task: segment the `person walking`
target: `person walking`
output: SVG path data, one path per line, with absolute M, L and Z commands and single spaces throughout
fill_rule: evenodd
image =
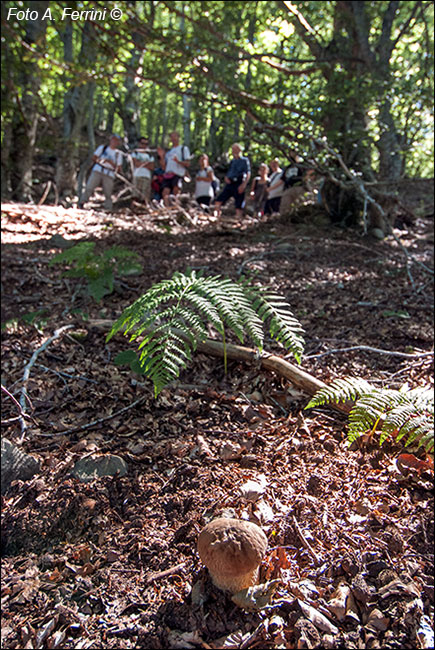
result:
M 94 165 L 88 180 L 85 191 L 78 204 L 78 208 L 82 208 L 92 195 L 98 186 L 102 186 L 105 197 L 103 208 L 109 211 L 113 209 L 112 196 L 115 176 L 122 164 L 122 155 L 118 148 L 121 142 L 120 136 L 116 134 L 111 134 L 108 144 L 99 146 L 95 151 L 92 158 Z

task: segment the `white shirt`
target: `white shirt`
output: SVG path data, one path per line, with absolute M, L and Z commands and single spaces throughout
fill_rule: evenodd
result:
M 277 187 L 268 192 L 268 199 L 279 197 L 283 195 L 284 189 L 284 182 L 282 178 Z M 283 169 L 279 169 L 270 176 L 269 183 L 269 188 L 277 184 L 278 180 L 282 174 Z
M 213 198 L 214 197 L 214 193 L 212 188 L 211 181 L 202 180 L 201 177 L 203 178 L 208 177 L 209 173 L 213 171 L 210 166 L 206 168 L 199 170 L 196 176 L 195 194 L 195 198 L 206 196 Z
M 165 158 L 166 162 L 166 166 L 165 173 L 173 173 L 180 177 L 184 177 L 186 173 L 186 167 L 175 162 L 174 157 L 183 162 L 190 159 L 190 152 L 187 146 L 183 145 L 179 145 L 176 147 L 174 147 L 166 153 Z
M 118 166 L 122 165 L 122 155 L 119 150 L 113 149 L 109 146 L 106 146 L 105 151 L 104 149 L 105 145 L 101 145 L 95 150 L 94 155 L 103 159 L 110 160 Z M 107 175 L 111 177 L 115 176 L 113 168 L 109 164 L 107 168 L 97 163 L 93 166 L 92 171 L 102 172 Z
M 142 163 L 146 163 L 153 162 L 153 158 L 147 153 L 143 152 L 132 152 L 132 158 L 134 158 Z M 134 167 L 134 171 L 133 176 L 136 177 L 142 177 L 151 178 L 151 170 L 146 167 Z

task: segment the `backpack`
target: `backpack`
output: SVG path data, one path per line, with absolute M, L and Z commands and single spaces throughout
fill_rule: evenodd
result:
M 153 173 L 151 183 L 151 188 L 154 194 L 154 198 L 161 198 L 162 187 L 164 178 L 163 170 L 157 168 Z
M 85 172 L 85 181 L 89 180 L 90 175 L 95 164 L 100 164 L 98 163 L 94 163 L 91 159 L 89 166 Z M 100 159 L 104 154 L 109 145 L 107 143 L 103 148 L 102 152 L 98 155 Z M 87 162 L 83 163 L 86 164 L 86 163 Z
M 297 184 L 302 184 L 303 175 L 303 171 L 298 166 L 292 163 L 286 167 L 283 172 L 281 176 L 284 182 L 284 190 Z

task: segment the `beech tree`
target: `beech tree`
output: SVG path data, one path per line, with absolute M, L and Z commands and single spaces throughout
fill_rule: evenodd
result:
M 2 94 L 6 105 L 4 109 L 8 116 L 2 129 L 2 149 L 4 142 L 5 150 L 2 154 L 2 176 L 5 172 L 4 184 L 10 182 L 14 192 L 13 197 L 22 200 L 31 199 L 32 177 L 32 169 L 38 122 L 41 110 L 38 95 L 41 82 L 41 77 L 37 62 L 31 55 L 34 44 L 43 45 L 45 39 L 46 23 L 42 18 L 49 2 L 39 0 L 32 3 L 38 17 L 34 20 L 26 20 L 20 27 L 20 44 L 12 50 L 2 50 L 2 63 L 6 78 L 2 85 Z M 2 21 L 6 16 L 7 7 L 2 5 Z

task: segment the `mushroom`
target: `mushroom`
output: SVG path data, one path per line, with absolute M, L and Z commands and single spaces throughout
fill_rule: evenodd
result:
M 198 537 L 198 551 L 201 559 L 209 570 L 214 584 L 221 589 L 235 593 L 258 582 L 259 574 L 259 566 L 267 547 L 267 537 L 261 528 L 254 523 L 242 520 L 227 518 L 217 518 L 205 526 Z

